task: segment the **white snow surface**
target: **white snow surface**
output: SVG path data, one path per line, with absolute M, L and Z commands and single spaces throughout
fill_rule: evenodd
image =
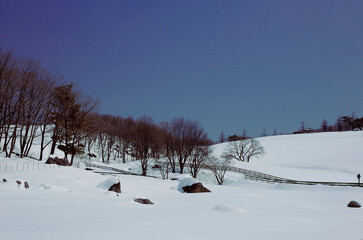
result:
M 322 181 L 341 182 L 356 182 L 356 175 L 363 172 L 363 131 L 353 131 L 351 132 L 339 132 L 319 133 L 263 137 L 257 139 L 264 148 L 265 154 L 259 158 L 254 158 L 249 162 L 233 161 L 234 166 L 265 173 L 281 177 L 298 180 Z M 213 146 L 214 151 L 214 155 L 219 156 L 224 152 L 229 143 L 218 144 Z
M 120 180 L 114 177 L 110 177 L 112 178 L 109 178 L 106 180 L 100 183 L 97 187 L 98 188 L 99 188 L 107 190 L 112 186 L 115 184 L 117 184 L 119 181 Z
M 157 178 L 123 175 L 112 177 L 73 167 L 37 167 L 37 160 L 16 158 L 8 159 L 0 154 L 0 226 L 0 240 L 42 240 L 85 239 L 89 240 L 110 239 L 171 239 L 175 240 L 188 239 L 208 240 L 213 239 L 318 239 L 363 239 L 363 208 L 348 208 L 347 205 L 352 199 L 363 205 L 363 188 L 351 187 L 334 187 L 318 185 L 312 186 L 277 184 L 245 181 L 242 174 L 227 172 L 225 186 L 215 185 L 214 177 L 209 170 L 202 170 L 197 177 L 212 192 L 207 194 L 184 194 L 177 190 L 181 182 L 193 181 L 189 175 L 170 174 L 170 178 L 177 175 L 178 181 L 164 180 Z M 235 162 L 237 166 L 294 179 L 312 180 L 355 181 L 357 172 L 362 173 L 363 139 L 363 132 L 346 132 L 302 135 L 293 135 L 259 138 L 266 151 L 264 156 L 249 163 Z M 108 192 L 105 186 L 119 181 L 120 179 L 122 192 L 119 196 L 113 192 Z M 124 164 L 112 162 L 112 166 L 128 169 L 137 169 L 137 163 Z M 155 205 L 142 205 L 134 202 L 134 198 L 149 198 Z M 214 153 L 217 155 L 224 151 L 225 144 L 214 145 Z M 14 164 L 13 171 L 4 171 L 4 164 Z M 24 180 L 29 183 L 30 189 L 24 189 Z M 150 170 L 148 174 L 155 175 L 159 172 Z M 26 171 L 28 165 L 36 167 Z M 20 186 L 16 183 L 17 179 L 23 182 Z M 24 170 L 15 171 L 18 166 Z M 8 182 L 1 182 L 4 177 Z

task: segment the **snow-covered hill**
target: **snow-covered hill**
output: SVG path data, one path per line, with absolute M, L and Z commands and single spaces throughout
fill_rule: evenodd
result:
M 122 175 L 115 176 L 121 183 L 121 194 L 117 195 L 99 186 L 111 177 L 71 167 L 41 168 L 32 170 L 5 172 L 0 170 L 0 240 L 85 239 L 89 240 L 110 239 L 153 239 L 157 240 L 170 239 L 191 239 L 195 240 L 214 239 L 336 239 L 363 239 L 363 208 L 346 208 L 351 199 L 363 204 L 363 188 L 351 187 L 307 186 L 265 183 L 245 181 L 241 174 L 228 173 L 225 187 L 211 184 L 213 176 L 206 170 L 201 171 L 199 179 L 212 193 L 188 194 L 178 191 L 178 181 L 165 180 L 146 177 Z M 258 139 L 265 148 L 266 155 L 249 163 L 234 162 L 238 166 L 292 178 L 332 180 L 346 180 L 355 181 L 356 170 L 362 171 L 362 160 L 363 132 L 347 132 L 343 133 L 331 133 L 267 137 Z M 0 154 L 0 163 L 31 163 L 35 161 L 31 159 L 6 159 Z M 134 198 L 149 198 L 155 205 L 144 205 L 134 202 Z M 214 145 L 214 153 L 217 155 L 223 152 L 226 144 Z M 138 167 L 135 163 L 122 164 L 113 162 L 114 166 L 127 168 L 131 166 Z M 24 180 L 29 183 L 30 189 L 24 189 Z M 20 186 L 16 183 L 17 179 L 23 182 Z M 1 182 L 4 177 L 8 182 Z
M 356 182 L 356 175 L 363 172 L 363 131 L 353 131 L 351 132 L 338 132 L 290 135 L 274 136 L 257 138 L 263 147 L 266 153 L 259 158 L 253 159 L 250 163 L 234 161 L 234 166 L 262 172 L 282 177 L 299 180 L 326 181 L 337 181 Z M 218 156 L 222 154 L 228 143 L 213 145 L 215 155 Z

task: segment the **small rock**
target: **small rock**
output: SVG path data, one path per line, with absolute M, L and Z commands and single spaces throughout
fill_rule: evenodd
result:
M 21 181 L 17 180 L 16 182 L 19 186 L 21 183 Z
M 350 201 L 348 205 L 348 207 L 353 208 L 360 208 L 361 206 L 358 202 L 354 201 Z
M 161 166 L 157 164 L 156 163 L 153 167 L 152 165 L 152 169 L 161 169 Z
M 138 198 L 134 200 L 136 202 L 142 204 L 146 204 L 150 205 L 155 204 L 153 202 L 148 199 Z
M 27 181 L 24 182 L 24 186 L 27 190 L 29 187 L 29 185 Z
M 174 181 L 179 179 L 177 178 L 172 178 L 169 180 L 173 180 Z
M 86 171 L 93 171 L 95 169 L 91 168 L 85 168 Z
M 3 178 L 3 182 L 7 182 L 7 179 Z
M 117 183 L 112 185 L 108 190 L 109 191 L 113 191 L 117 193 L 121 193 L 121 186 L 120 182 Z

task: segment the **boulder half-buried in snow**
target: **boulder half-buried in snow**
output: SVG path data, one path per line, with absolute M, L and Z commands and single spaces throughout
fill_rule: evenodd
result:
M 150 205 L 155 204 L 153 202 L 148 199 L 138 198 L 133 200 L 136 202 L 142 204 L 148 204 Z
M 211 192 L 211 191 L 203 186 L 202 183 L 198 182 L 196 179 L 187 177 L 189 178 L 187 178 L 181 179 L 178 186 L 178 190 L 181 192 L 190 193 L 198 193 L 207 192 Z
M 54 158 L 51 157 L 44 163 L 49 164 L 56 164 L 62 166 L 69 166 L 69 163 L 67 159 L 63 158 L 54 157 Z
M 120 182 L 113 184 L 108 190 L 108 191 L 112 191 L 117 193 L 121 193 L 121 186 Z
M 203 186 L 202 183 L 198 182 L 200 183 L 196 183 L 190 186 L 186 186 L 182 188 L 185 191 L 183 192 L 190 193 L 198 193 L 207 192 L 211 192 L 211 191 Z
M 358 202 L 354 201 L 350 201 L 348 205 L 348 207 L 353 208 L 360 208 L 361 206 Z
M 104 189 L 108 191 L 112 191 L 117 193 L 121 193 L 121 184 L 119 180 L 113 177 L 110 178 L 100 183 L 97 187 L 98 188 Z

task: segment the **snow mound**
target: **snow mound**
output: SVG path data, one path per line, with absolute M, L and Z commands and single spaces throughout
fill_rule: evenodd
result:
M 212 211 L 225 212 L 234 212 L 245 213 L 248 211 L 238 208 L 225 204 L 219 204 L 217 205 L 211 209 Z
M 55 191 L 60 192 L 71 192 L 73 191 L 67 188 L 51 185 L 41 184 L 34 189 L 42 189 Z
M 118 183 L 120 181 L 117 178 L 113 177 L 110 178 L 100 183 L 97 187 L 98 188 L 107 190 L 113 185 Z
M 51 189 L 51 186 L 44 184 L 40 184 L 40 185 L 35 188 L 37 189 Z
M 190 186 L 196 183 L 199 183 L 199 181 L 191 177 L 188 177 L 181 179 L 178 185 L 178 191 L 184 193 L 183 187 L 188 186 Z

